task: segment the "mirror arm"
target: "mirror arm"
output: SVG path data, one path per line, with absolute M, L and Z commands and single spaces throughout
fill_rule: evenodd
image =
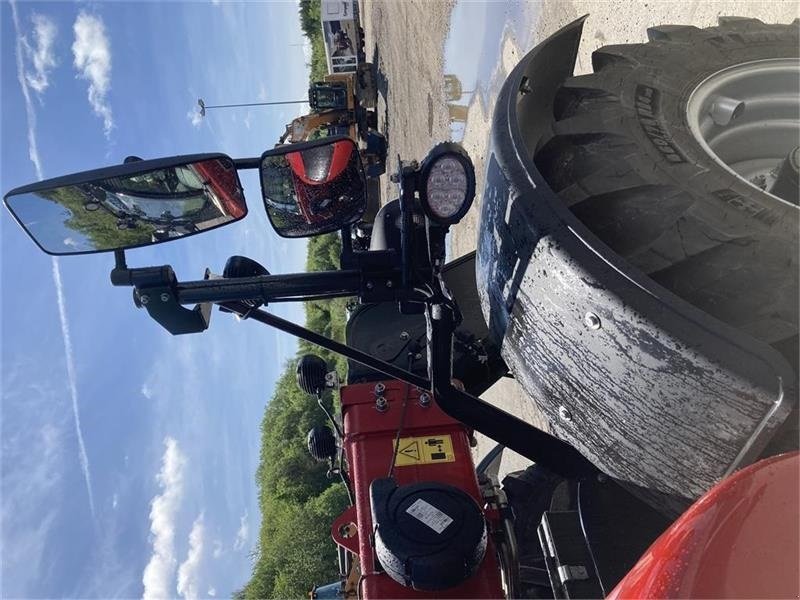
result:
M 253 157 L 251 158 L 243 158 L 233 159 L 234 166 L 237 170 L 258 169 L 260 168 L 261 161 L 261 157 Z
M 127 286 L 132 284 L 130 271 L 127 266 L 124 249 L 118 249 L 114 251 L 115 261 L 115 266 L 111 272 L 110 277 L 112 285 L 117 286 Z
M 343 270 L 341 271 L 327 271 L 235 278 L 224 278 L 176 283 L 176 296 L 181 304 L 189 304 L 199 302 L 212 302 L 217 303 L 253 300 L 269 303 L 274 302 L 305 300 L 318 298 L 362 296 L 363 274 L 360 270 Z
M 413 223 L 413 209 L 417 167 L 416 163 L 403 164 L 398 155 L 398 162 L 400 166 L 400 196 L 399 200 L 401 219 L 400 227 L 401 245 L 402 288 L 407 289 L 411 280 L 411 270 L 414 228 Z
M 340 264 L 340 269 L 348 269 L 353 267 L 352 226 L 348 225 L 340 230 L 341 241 Z

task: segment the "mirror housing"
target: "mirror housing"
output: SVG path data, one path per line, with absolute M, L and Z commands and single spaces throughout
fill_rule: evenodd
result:
M 263 154 L 261 159 L 260 174 L 264 206 L 272 226 L 280 236 L 289 238 L 314 236 L 338 230 L 358 221 L 363 215 L 367 206 L 366 180 L 357 144 L 347 136 L 335 136 L 311 142 L 280 146 Z
M 223 153 L 178 156 L 152 160 L 127 161 L 123 164 L 42 181 L 10 191 L 3 200 L 10 213 L 41 250 L 52 255 L 70 255 L 122 250 L 154 244 L 204 232 L 234 222 L 246 216 L 247 210 L 240 180 L 233 160 Z

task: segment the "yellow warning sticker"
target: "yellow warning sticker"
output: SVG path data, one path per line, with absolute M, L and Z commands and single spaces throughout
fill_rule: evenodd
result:
M 396 467 L 438 463 L 455 462 L 452 440 L 450 435 L 401 438 L 399 443 L 396 461 Z

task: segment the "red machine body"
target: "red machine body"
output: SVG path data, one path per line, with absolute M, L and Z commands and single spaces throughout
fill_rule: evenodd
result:
M 211 188 L 222 204 L 226 214 L 237 219 L 243 217 L 246 213 L 246 205 L 242 195 L 237 173 L 233 165 L 228 166 L 219 158 L 195 163 L 194 168 L 201 177 Z M 238 190 L 234 194 L 233 190 Z
M 352 142 L 335 142 L 332 146 L 322 146 L 317 148 L 315 157 L 317 164 L 312 163 L 312 167 L 307 166 L 304 152 L 293 152 L 285 155 L 286 160 L 290 167 L 293 176 L 297 203 L 302 215 L 308 223 L 317 223 L 331 218 L 335 206 L 330 204 L 334 199 L 330 195 L 329 184 L 341 175 L 347 168 L 357 150 Z
M 432 402 L 420 402 L 421 391 L 400 381 L 385 381 L 383 390 L 374 383 L 351 385 L 341 388 L 341 400 L 345 439 L 344 443 L 356 505 L 343 513 L 333 524 L 332 535 L 336 542 L 358 555 L 361 573 L 358 590 L 361 598 L 504 598 L 499 565 L 490 532 L 497 527 L 497 515 L 485 510 L 490 535 L 485 557 L 474 575 L 458 586 L 438 592 L 418 591 L 395 582 L 380 567 L 375 557 L 369 489 L 371 481 L 388 475 L 406 392 L 408 397 L 398 456 L 393 475 L 399 486 L 424 481 L 435 481 L 455 486 L 469 494 L 480 506 L 484 506 L 470 449 L 468 430 L 462 424 L 446 415 Z M 386 399 L 386 408 L 380 411 L 376 405 L 378 395 Z
M 764 460 L 740 471 L 718 484 L 693 505 L 652 545 L 628 574 L 609 595 L 610 599 L 637 598 L 797 598 L 800 594 L 798 567 L 800 563 L 800 516 L 797 511 L 800 488 L 800 453 L 791 453 Z

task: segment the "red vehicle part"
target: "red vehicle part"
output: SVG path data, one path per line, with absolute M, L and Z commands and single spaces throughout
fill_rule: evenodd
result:
M 293 174 L 305 184 L 314 186 L 333 181 L 348 167 L 355 146 L 350 142 L 337 142 L 331 145 L 318 147 L 301 152 L 291 152 L 285 155 L 287 161 L 292 169 Z M 308 160 L 325 164 L 306 165 Z
M 350 163 L 355 146 L 349 142 L 337 142 L 331 146 L 321 146 L 301 152 L 291 152 L 285 155 L 293 175 L 295 190 L 300 211 L 304 219 L 311 224 L 324 220 L 330 217 L 327 206 L 314 206 L 323 201 L 332 202 L 330 195 L 331 189 L 330 184 L 345 171 Z M 320 188 L 324 193 L 324 197 L 320 197 Z M 310 161 L 316 164 L 306 164 Z
M 791 453 L 764 460 L 740 471 L 718 484 L 699 500 L 656 540 L 630 572 L 608 596 L 613 599 L 635 598 L 800 598 L 800 516 L 798 512 L 798 496 L 800 492 L 800 453 Z
M 375 383 L 350 385 L 341 389 L 341 400 L 345 439 L 344 444 L 354 491 L 355 506 L 348 509 L 332 525 L 333 540 L 358 555 L 362 575 L 359 584 L 359 598 L 503 598 L 500 569 L 490 534 L 486 555 L 474 575 L 460 585 L 437 592 L 417 591 L 396 582 L 383 572 L 375 558 L 369 488 L 371 481 L 388 475 L 407 385 L 398 381 L 385 381 L 383 391 L 376 393 Z M 469 442 L 469 432 L 462 424 L 446 415 L 432 402 L 420 403 L 420 391 L 412 386 L 408 391 L 407 407 L 402 431 L 397 463 L 393 475 L 400 486 L 430 480 L 455 486 L 470 495 L 480 506 L 484 505 L 479 488 Z M 438 440 L 449 439 L 450 446 L 441 453 L 426 451 L 426 440 Z M 498 528 L 497 516 L 493 511 L 486 511 L 489 532 Z M 387 400 L 387 408 L 380 412 L 376 407 L 376 398 L 380 394 Z
M 218 158 L 193 164 L 195 169 L 220 200 L 227 215 L 237 219 L 243 217 L 246 213 L 246 205 L 243 199 L 236 169 L 232 165 L 227 169 Z

